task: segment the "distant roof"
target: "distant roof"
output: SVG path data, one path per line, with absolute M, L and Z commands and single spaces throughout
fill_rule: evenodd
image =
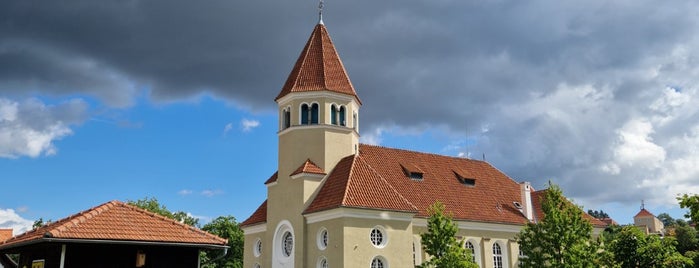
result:
M 178 244 L 208 247 L 223 247 L 227 246 L 227 240 L 208 233 L 199 229 L 119 201 L 111 201 L 19 235 L 0 243 L 0 249 L 8 248 L 45 241 L 58 240 L 74 240 L 78 242 L 85 240 L 103 240 L 106 244 L 110 241 L 131 242 L 135 243 L 146 242 L 157 244 Z
M 292 92 L 324 91 L 328 91 L 345 94 L 353 97 L 360 103 L 359 97 L 357 95 L 341 60 L 327 31 L 326 27 L 322 24 L 317 24 L 314 29 L 285 83 L 281 91 L 275 100 L 277 100 Z
M 642 208 L 634 217 L 634 218 L 639 217 L 655 217 L 654 215 L 644 208 Z
M 316 195 L 303 213 L 307 214 L 340 207 L 364 208 L 371 209 L 410 212 L 415 213 L 417 217 L 429 217 L 428 208 L 437 201 L 443 203 L 447 211 L 453 213 L 454 219 L 461 220 L 514 224 L 520 225 L 528 222 L 527 218 L 514 206 L 513 202 L 522 203 L 520 185 L 487 162 L 469 159 L 361 144 L 358 155 L 349 156 L 341 160 L 327 176 Z M 251 225 L 266 222 L 266 201 L 242 224 Z M 539 197 L 532 199 L 537 215 L 542 216 Z M 414 179 L 410 177 L 414 169 L 420 172 L 422 179 Z M 586 214 L 596 227 L 606 225 Z M 464 183 L 464 178 L 473 185 Z M 533 196 L 540 192 L 533 192 Z

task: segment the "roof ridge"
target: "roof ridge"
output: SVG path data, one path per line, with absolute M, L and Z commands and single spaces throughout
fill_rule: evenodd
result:
M 456 156 L 442 155 L 436 153 L 420 151 L 408 149 L 400 148 L 396 148 L 379 145 L 375 145 L 362 143 L 359 143 L 360 147 L 360 152 L 362 146 L 367 147 L 372 147 L 390 150 L 393 150 L 405 152 L 416 153 L 435 156 L 442 157 L 444 157 L 454 159 L 465 160 L 485 163 L 491 165 L 486 161 L 461 157 Z
M 157 213 L 141 208 L 137 206 L 117 201 L 122 206 L 147 215 L 153 217 L 163 220 L 168 221 L 176 225 L 178 225 L 199 233 L 214 239 L 216 240 L 223 239 L 219 237 L 202 230 L 198 227 L 186 224 L 175 219 L 166 217 Z M 228 239 L 224 239 L 226 244 L 228 243 Z
M 382 180 L 384 184 L 385 184 L 405 202 L 417 211 L 419 211 L 419 209 L 406 198 L 399 192 L 394 188 L 392 184 L 387 181 L 381 174 L 372 167 L 369 163 L 365 161 L 361 155 L 356 155 L 356 159 L 357 158 L 365 164 L 371 171 L 372 172 Z
M 69 216 L 53 223 L 45 226 L 48 229 L 45 236 L 49 236 L 54 237 L 75 227 L 109 210 L 121 201 L 113 200 L 102 204 Z
M 358 157 L 359 156 L 355 154 L 347 157 L 352 157 L 352 162 L 349 168 L 348 177 L 343 192 L 343 196 L 342 200 L 340 204 L 342 207 L 346 203 L 350 185 L 353 177 L 352 175 L 354 170 L 355 163 Z

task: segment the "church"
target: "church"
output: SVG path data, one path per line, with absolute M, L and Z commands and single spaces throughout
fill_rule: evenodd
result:
M 483 161 L 369 145 L 359 143 L 361 100 L 352 84 L 321 17 L 311 34 L 280 92 L 275 98 L 279 114 L 278 149 L 278 170 L 266 180 L 267 198 L 241 225 L 244 232 L 244 267 L 265 268 L 345 267 L 362 268 L 414 267 L 428 258 L 422 249 L 420 234 L 427 231 L 428 208 L 438 200 L 452 215 L 459 228 L 457 235 L 471 251 L 475 262 L 481 267 L 516 267 L 520 252 L 515 237 L 526 223 L 542 217 L 541 206 L 542 191 L 535 191 L 528 182 L 517 182 L 487 162 Z M 604 224 L 591 218 L 597 230 Z

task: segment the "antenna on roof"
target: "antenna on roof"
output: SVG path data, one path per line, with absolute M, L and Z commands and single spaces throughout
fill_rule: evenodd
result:
M 322 15 L 324 4 L 323 0 L 320 0 L 318 8 L 319 10 L 319 23 L 317 23 L 322 25 L 324 24 L 323 22 Z
M 642 200 L 641 205 L 641 210 L 643 210 L 645 206 L 644 204 L 644 200 Z
M 486 159 L 486 156 L 484 152 L 482 155 L 482 159 L 485 163 Z

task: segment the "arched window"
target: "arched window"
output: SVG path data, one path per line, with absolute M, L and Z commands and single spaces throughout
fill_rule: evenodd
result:
M 284 129 L 289 128 L 291 124 L 290 119 L 291 114 L 290 113 L 291 108 L 289 107 L 288 107 L 284 109 L 282 113 L 282 129 Z
M 318 124 L 319 120 L 319 106 L 317 103 L 313 103 L 311 106 L 311 120 L 310 124 Z
M 468 240 L 465 244 L 465 248 L 468 250 L 472 257 L 472 261 L 475 263 L 476 262 L 475 249 L 474 244 L 469 241 Z
M 370 268 L 387 268 L 388 266 L 386 260 L 381 257 L 378 256 L 373 259 L 372 260 Z
M 358 131 L 358 116 L 357 112 L 354 112 L 353 115 L 353 127 L 355 131 Z
M 499 244 L 495 243 L 493 245 L 493 258 L 494 268 L 503 268 L 503 258 L 502 249 Z
M 334 104 L 332 105 L 331 106 L 331 124 L 333 125 L 337 125 L 337 116 L 338 110 L 337 112 L 337 108 Z
M 342 126 L 346 126 L 346 120 L 345 113 L 346 115 L 346 110 L 344 106 L 340 106 L 339 111 L 339 124 Z
M 304 124 L 309 124 L 310 112 L 310 110 L 308 104 L 302 104 L 301 109 L 301 124 L 306 125 Z

